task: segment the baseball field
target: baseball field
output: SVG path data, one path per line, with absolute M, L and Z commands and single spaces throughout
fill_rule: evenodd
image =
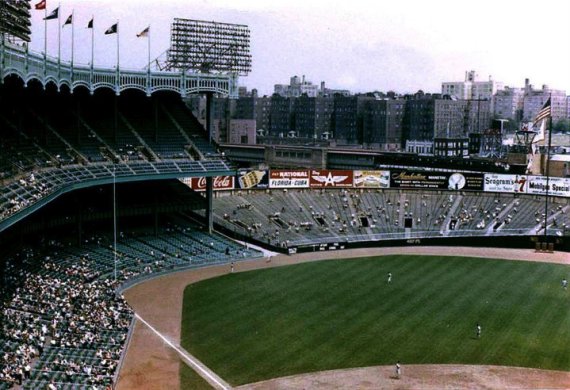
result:
M 229 274 L 188 285 L 184 292 L 180 345 L 233 386 L 296 374 L 345 368 L 394 365 L 399 360 L 403 366 L 417 364 L 454 364 L 529 367 L 570 372 L 570 292 L 561 288 L 561 279 L 570 277 L 569 265 L 449 256 L 391 255 L 385 256 L 313 262 Z M 480 338 L 476 332 L 476 323 L 482 325 Z

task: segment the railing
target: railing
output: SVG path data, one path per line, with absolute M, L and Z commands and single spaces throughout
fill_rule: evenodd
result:
M 183 97 L 192 94 L 204 92 L 211 92 L 229 96 L 233 98 L 237 97 L 237 74 L 207 74 L 187 72 L 174 72 L 102 68 L 85 65 L 73 65 L 68 62 L 60 61 L 52 57 L 47 57 L 42 54 L 28 51 L 26 46 L 19 46 L 4 42 L 0 42 L 0 82 L 9 75 L 18 75 L 26 84 L 32 80 L 38 80 L 44 86 L 50 82 L 54 83 L 58 89 L 65 85 L 72 90 L 81 86 L 89 89 L 91 93 L 100 88 L 111 88 L 117 95 L 128 89 L 136 89 L 142 91 L 148 95 L 158 91 L 170 91 L 178 93 Z
M 37 184 L 50 182 L 50 184 L 40 196 L 38 191 L 29 191 L 14 178 L 5 184 L 5 188 L 14 190 L 0 197 L 0 232 L 10 227 L 47 203 L 63 194 L 74 190 L 98 185 L 111 184 L 114 180 L 118 183 L 162 179 L 170 179 L 186 177 L 221 176 L 235 174 L 235 170 L 231 165 L 222 160 L 217 161 L 215 166 L 205 166 L 202 161 L 174 160 L 164 160 L 154 163 L 146 162 L 131 162 L 119 164 L 104 163 L 92 164 L 86 166 L 72 165 L 60 168 L 46 168 L 33 171 Z M 4 209 L 11 197 L 20 197 L 15 193 L 17 189 L 22 189 L 21 193 L 27 198 L 21 198 L 27 202 L 15 211 Z

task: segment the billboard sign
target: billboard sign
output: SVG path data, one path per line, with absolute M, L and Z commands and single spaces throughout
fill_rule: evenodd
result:
M 483 174 L 469 173 L 427 172 L 419 171 L 397 170 L 395 171 L 390 171 L 390 187 L 395 188 L 427 189 L 450 190 L 474 190 L 479 191 L 483 189 Z
M 269 175 L 269 188 L 309 188 L 309 170 L 270 170 Z
M 310 188 L 345 188 L 353 186 L 353 170 L 310 170 Z
M 526 192 L 530 194 L 546 195 L 547 187 L 548 189 L 548 194 L 552 196 L 570 197 L 570 181 L 568 178 L 556 177 L 550 177 L 547 185 L 547 178 L 543 176 L 528 176 Z
M 489 192 L 523 193 L 526 192 L 526 188 L 527 176 L 522 175 L 496 174 L 484 174 L 484 191 Z
M 359 188 L 389 188 L 390 184 L 390 171 L 372 170 L 355 170 L 354 173 L 354 187 Z
M 268 188 L 268 170 L 260 170 L 240 169 L 237 174 L 235 184 L 236 189 L 263 189 Z
M 234 176 L 218 176 L 213 178 L 213 191 L 224 190 L 234 190 Z M 193 177 L 191 178 L 185 178 L 184 183 L 188 185 L 192 190 L 197 191 L 206 191 L 206 177 Z

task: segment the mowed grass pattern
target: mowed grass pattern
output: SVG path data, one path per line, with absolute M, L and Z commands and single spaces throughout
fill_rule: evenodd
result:
M 569 267 L 561 265 L 471 258 L 397 255 L 345 260 L 331 260 L 227 275 L 188 286 L 185 291 L 182 330 L 182 345 L 233 386 L 293 374 L 342 368 L 394 364 L 398 359 L 404 364 L 450 363 L 508 365 L 570 371 L 570 291 L 564 291 L 559 282 L 570 274 Z M 482 337 L 477 340 L 475 329 L 477 321 L 482 324 Z M 393 273 L 392 283 L 387 283 L 387 272 Z

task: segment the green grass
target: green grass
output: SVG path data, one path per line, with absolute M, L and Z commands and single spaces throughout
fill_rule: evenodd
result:
M 393 364 L 398 360 L 405 364 L 440 363 L 489 364 L 570 370 L 570 292 L 561 289 L 560 280 L 570 274 L 570 267 L 550 264 L 465 258 L 397 255 L 362 259 L 324 261 L 243 273 L 231 274 L 190 285 L 185 289 L 182 328 L 182 345 L 233 386 L 292 374 L 341 368 Z M 482 323 L 482 339 L 475 338 L 476 322 Z M 392 284 L 387 283 L 387 272 L 393 273 Z
M 206 381 L 184 362 L 182 360 L 180 363 L 180 390 L 211 390 L 214 388 Z

